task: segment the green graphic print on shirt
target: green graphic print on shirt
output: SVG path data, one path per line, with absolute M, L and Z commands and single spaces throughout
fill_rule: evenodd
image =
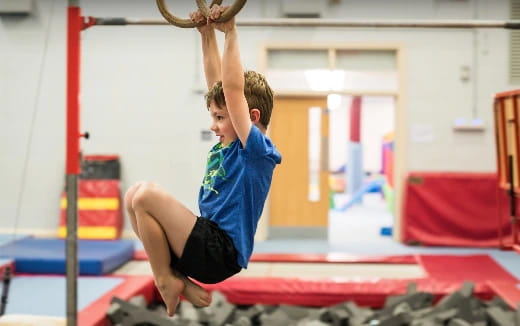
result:
M 208 155 L 207 163 L 207 167 L 206 174 L 203 181 L 203 188 L 214 192 L 218 195 L 219 194 L 218 190 L 214 188 L 215 182 L 217 177 L 221 177 L 225 180 L 226 175 L 226 171 L 222 165 L 223 159 L 222 147 L 219 143 Z

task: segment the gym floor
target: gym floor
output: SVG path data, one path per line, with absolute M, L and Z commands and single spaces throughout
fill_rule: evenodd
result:
M 504 251 L 492 248 L 411 247 L 397 243 L 389 236 L 380 235 L 380 228 L 391 225 L 391 218 L 385 211 L 382 204 L 376 200 L 368 198 L 363 204 L 346 212 L 331 212 L 329 219 L 329 232 L 328 239 L 282 239 L 259 241 L 255 244 L 255 254 L 338 254 L 356 257 L 415 255 L 419 254 L 434 255 L 488 255 L 518 280 L 520 280 L 520 256 L 515 251 Z M 352 263 L 347 264 L 335 263 L 287 263 L 254 261 L 239 275 L 245 277 L 291 277 L 334 280 L 400 279 L 420 278 L 424 276 L 424 270 L 418 264 Z M 22 275 L 14 278 L 11 284 L 6 312 L 7 315 L 38 315 L 48 319 L 49 325 L 61 324 L 66 313 L 66 294 L 65 281 L 63 277 L 50 276 L 26 277 Z M 80 277 L 78 281 L 78 305 L 79 311 L 122 283 L 127 275 L 151 275 L 149 262 L 132 260 L 105 277 Z M 12 241 L 12 236 L 0 236 L 0 241 Z M 136 240 L 135 245 L 136 250 L 142 250 L 142 245 Z M 0 325 L 3 325 L 3 318 L 0 318 Z M 34 324 L 41 324 L 41 319 Z M 447 266 L 447 273 L 451 272 Z

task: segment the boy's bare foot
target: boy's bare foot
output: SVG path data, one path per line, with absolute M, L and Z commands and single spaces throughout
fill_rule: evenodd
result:
M 172 275 L 169 276 L 156 281 L 156 286 L 166 306 L 168 316 L 172 316 L 175 314 L 177 306 L 179 302 L 179 296 L 185 289 L 185 284 L 182 280 Z
M 194 305 L 198 307 L 205 307 L 210 305 L 211 301 L 211 294 L 204 289 L 187 278 L 183 278 L 185 286 L 183 292 L 182 290 L 182 295 L 190 302 Z

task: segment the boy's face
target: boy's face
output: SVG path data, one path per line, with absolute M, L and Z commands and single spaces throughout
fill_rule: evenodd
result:
M 222 146 L 225 147 L 232 143 L 236 138 L 237 140 L 237 135 L 234 129 L 228 112 L 226 107 L 220 108 L 213 101 L 210 105 L 209 112 L 212 119 L 211 129 L 219 139 Z

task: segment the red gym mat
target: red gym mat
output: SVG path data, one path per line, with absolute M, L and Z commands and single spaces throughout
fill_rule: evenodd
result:
M 435 246 L 497 247 L 499 246 L 498 234 L 499 226 L 504 235 L 511 235 L 511 229 L 508 214 L 508 199 L 504 191 L 500 192 L 497 199 L 498 182 L 496 173 L 466 173 L 444 172 L 412 172 L 408 175 L 405 186 L 403 206 L 402 239 L 403 243 L 420 243 L 424 245 Z M 498 203 L 499 198 L 501 202 L 500 223 L 497 215 Z
M 438 299 L 461 288 L 463 282 L 454 282 L 429 279 L 409 279 L 405 280 L 377 279 L 369 282 L 365 281 L 358 282 L 354 281 L 344 282 L 337 282 L 333 280 L 305 280 L 294 278 L 242 278 L 236 277 L 214 285 L 204 285 L 205 289 L 221 291 L 232 303 L 247 305 L 259 303 L 264 304 L 286 304 L 321 307 L 334 305 L 346 301 L 355 301 L 358 305 L 376 308 L 381 308 L 384 304 L 387 296 L 407 293 L 407 285 L 411 282 L 416 282 L 418 290 L 432 293 Z M 474 294 L 485 300 L 492 298 L 493 292 L 488 285 L 480 283 L 475 285 Z
M 500 285 L 509 284 L 509 288 L 516 289 L 517 279 L 503 268 L 487 255 L 452 256 L 448 255 L 418 255 L 416 256 L 394 256 L 382 257 L 378 260 L 368 257 L 364 259 L 360 257 L 343 261 L 345 263 L 371 262 L 376 263 L 417 263 L 423 268 L 427 277 L 416 279 L 377 279 L 372 281 L 348 282 L 338 282 L 331 279 L 319 280 L 305 280 L 296 278 L 244 278 L 236 277 L 214 285 L 204 285 L 206 289 L 222 291 L 233 303 L 246 304 L 262 303 L 269 304 L 281 303 L 312 306 L 326 306 L 349 300 L 355 300 L 357 304 L 376 308 L 382 306 L 387 296 L 406 293 L 406 285 L 411 282 L 416 282 L 418 290 L 432 293 L 439 298 L 460 288 L 465 281 L 475 282 L 475 295 L 484 299 L 490 299 L 495 293 L 498 286 L 492 288 L 489 282 L 499 282 Z M 284 261 L 296 262 L 301 258 L 305 261 L 305 255 L 272 255 L 274 261 Z M 512 290 L 506 293 L 502 292 L 507 303 L 514 304 L 516 292 Z M 321 260 L 316 255 L 314 261 L 341 263 L 338 259 L 331 261 L 327 259 L 327 255 L 322 255 Z M 295 270 L 296 276 L 299 271 Z
M 353 299 L 358 305 L 376 308 L 383 306 L 387 296 L 407 293 L 407 285 L 411 282 L 415 282 L 419 291 L 431 292 L 438 298 L 458 290 L 466 280 L 475 283 L 474 294 L 487 301 L 497 294 L 513 307 L 520 302 L 520 291 L 517 287 L 518 280 L 488 255 L 417 255 L 364 257 L 341 254 L 318 255 L 262 254 L 256 254 L 251 261 L 264 262 L 279 262 L 354 263 L 380 263 L 417 264 L 421 266 L 427 276 L 416 279 L 380 279 L 356 281 L 337 281 L 333 279 L 318 279 L 310 280 L 297 278 L 298 271 L 295 267 L 295 278 L 285 278 L 233 277 L 221 283 L 212 285 L 203 285 L 207 290 L 223 292 L 230 302 L 237 304 L 253 304 L 257 303 L 272 304 L 289 304 L 311 306 L 327 306 Z

